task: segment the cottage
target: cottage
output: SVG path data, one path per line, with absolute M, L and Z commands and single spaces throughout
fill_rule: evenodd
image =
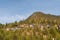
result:
M 47 35 L 43 35 L 43 39 L 46 40 L 47 40 Z
M 28 26 L 33 28 L 34 26 L 35 25 L 31 24 Z
M 56 27 L 59 25 L 55 24 L 55 28 Z
M 60 26 L 57 26 L 57 28 L 60 32 Z
M 9 31 L 10 29 L 11 28 L 6 28 L 6 31 Z
M 30 26 L 27 24 L 21 24 L 20 26 L 21 28 L 28 27 Z
M 48 24 L 45 26 L 48 28 L 50 28 L 50 25 Z
M 11 29 L 9 30 L 16 31 L 16 29 L 14 28 L 9 28 Z
M 41 31 L 43 31 L 44 26 L 42 24 L 40 27 Z
M 22 28 L 25 26 L 23 25 L 18 25 Z
M 41 31 L 42 31 L 44 27 L 43 24 L 38 24 L 38 29 L 39 27 Z
M 57 40 L 54 38 L 52 38 L 52 40 Z

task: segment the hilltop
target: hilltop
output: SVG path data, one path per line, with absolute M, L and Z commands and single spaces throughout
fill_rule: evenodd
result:
M 51 23 L 60 24 L 60 16 L 53 15 L 49 14 L 46 14 L 42 12 L 34 12 L 32 15 L 27 18 L 24 22 L 31 23 L 39 23 L 37 24 L 42 23 Z

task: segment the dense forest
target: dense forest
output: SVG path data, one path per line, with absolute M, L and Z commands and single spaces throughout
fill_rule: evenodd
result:
M 0 40 L 60 40 L 60 16 L 53 15 L 49 14 L 45 14 L 42 12 L 34 12 L 33 14 L 26 19 L 24 20 L 18 21 L 20 22 L 15 21 L 14 23 L 10 23 L 2 24 L 0 22 Z

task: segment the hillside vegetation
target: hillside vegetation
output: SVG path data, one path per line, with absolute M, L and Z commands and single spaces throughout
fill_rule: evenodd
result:
M 26 19 L 24 20 L 22 20 L 18 22 L 16 21 L 13 23 L 0 24 L 0 40 L 60 40 L 60 16 L 57 16 L 49 14 L 45 14 L 42 12 L 34 12 L 33 14 Z
M 28 22 L 33 23 L 38 23 L 36 22 L 40 23 L 44 23 L 47 22 L 48 24 L 48 22 L 52 23 L 53 21 L 53 23 L 57 22 L 55 23 L 60 24 L 60 16 L 57 16 L 49 14 L 45 14 L 42 12 L 35 12 L 25 20 Z

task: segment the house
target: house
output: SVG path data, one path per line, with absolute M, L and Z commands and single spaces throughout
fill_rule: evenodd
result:
M 29 24 L 21 24 L 20 27 L 22 28 L 29 27 Z
M 14 27 L 12 28 L 7 28 L 4 30 L 9 31 L 11 30 L 14 31 L 21 29 L 22 28 Z
M 57 26 L 57 28 L 60 32 L 60 26 Z
M 42 24 L 40 27 L 41 31 L 43 31 L 44 26 Z
M 52 38 L 52 40 L 57 40 L 54 38 Z
M 50 25 L 48 24 L 45 26 L 48 28 L 50 28 Z
M 9 31 L 10 29 L 11 28 L 6 28 L 6 31 Z
M 34 26 L 34 24 L 30 24 L 29 27 L 33 28 Z
M 46 40 L 47 40 L 47 35 L 43 35 L 43 39 Z

